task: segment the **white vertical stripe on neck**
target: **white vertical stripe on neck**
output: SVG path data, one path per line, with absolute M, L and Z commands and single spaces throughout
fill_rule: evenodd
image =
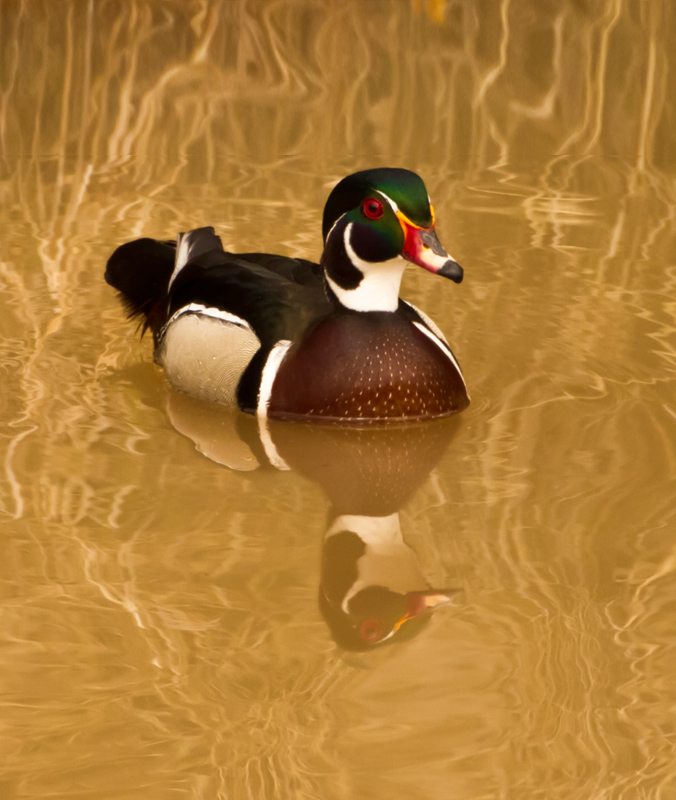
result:
M 400 255 L 391 260 L 380 262 L 368 262 L 358 256 L 351 245 L 350 240 L 353 223 L 348 223 L 343 234 L 345 250 L 353 266 L 361 272 L 363 277 L 358 286 L 353 289 L 346 289 L 340 286 L 326 273 L 327 282 L 341 304 L 352 310 L 365 312 L 374 311 L 394 312 L 398 308 L 401 280 L 407 263 Z

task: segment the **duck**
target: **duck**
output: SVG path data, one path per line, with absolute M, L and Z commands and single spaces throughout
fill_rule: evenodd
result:
M 105 281 L 117 290 L 131 317 L 140 318 L 141 332 L 152 331 L 155 361 L 164 369 L 171 387 L 205 402 L 235 407 L 263 419 L 340 423 L 408 422 L 452 416 L 469 405 L 467 388 L 459 363 L 441 329 L 421 310 L 399 297 L 403 272 L 409 263 L 459 284 L 464 270 L 442 247 L 435 230 L 435 212 L 422 177 L 406 169 L 389 167 L 363 170 L 342 178 L 328 195 L 322 219 L 323 252 L 318 264 L 305 259 L 254 252 L 228 253 L 211 225 L 179 234 L 174 242 L 144 238 L 120 245 L 106 262 Z

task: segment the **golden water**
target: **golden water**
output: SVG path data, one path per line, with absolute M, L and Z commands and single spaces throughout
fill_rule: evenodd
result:
M 417 799 L 669 800 L 676 797 L 676 19 L 671 0 L 606 0 L 559 3 L 540 0 L 237 0 L 196 2 L 1 0 L 0 5 L 0 515 L 0 800 L 19 798 L 226 798 Z M 463 366 L 474 403 L 451 425 L 389 441 L 335 441 L 288 426 L 279 432 L 291 470 L 262 469 L 238 434 L 243 420 L 204 409 L 172 392 L 102 276 L 107 256 L 121 241 L 214 223 L 229 247 L 319 257 L 321 206 L 334 180 L 355 169 L 384 164 L 410 167 L 424 176 L 436 207 L 440 239 L 467 270 L 461 287 L 410 269 L 403 292 L 444 328 Z M 325 534 L 336 513 L 386 515 L 396 511 L 423 586 L 461 590 L 410 635 L 368 651 L 347 650 L 335 642 L 317 599 L 332 564 L 322 564 Z

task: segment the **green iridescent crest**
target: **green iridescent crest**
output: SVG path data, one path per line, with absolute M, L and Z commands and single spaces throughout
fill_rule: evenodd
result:
M 324 241 L 334 223 L 345 213 L 358 208 L 365 199 L 381 192 L 395 202 L 399 210 L 413 223 L 428 229 L 432 224 L 432 218 L 427 190 L 421 178 L 416 174 L 408 170 L 397 168 L 377 168 L 354 173 L 341 180 L 332 191 L 325 206 L 323 221 L 323 233 Z

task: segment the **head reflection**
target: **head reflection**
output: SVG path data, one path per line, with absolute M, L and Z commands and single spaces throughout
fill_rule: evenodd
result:
M 336 643 L 345 650 L 364 650 L 412 638 L 423 630 L 435 610 L 450 603 L 458 590 L 430 587 L 416 553 L 403 538 L 399 511 L 412 494 L 423 484 L 447 447 L 459 422 L 456 418 L 428 423 L 402 426 L 351 428 L 281 422 L 267 424 L 262 434 L 255 418 L 210 407 L 184 396 L 170 392 L 167 399 L 167 412 L 174 427 L 194 441 L 200 451 L 215 461 L 233 469 L 249 471 L 260 468 L 295 470 L 322 486 L 331 504 L 322 550 L 320 582 L 318 594 L 319 608 Z
M 334 519 L 326 534 L 323 550 L 319 601 L 320 609 L 337 643 L 345 649 L 363 650 L 392 640 L 410 638 L 420 632 L 429 619 L 430 613 L 440 605 L 450 602 L 453 592 L 428 588 L 417 554 L 403 541 L 398 511 L 387 516 L 342 515 Z

